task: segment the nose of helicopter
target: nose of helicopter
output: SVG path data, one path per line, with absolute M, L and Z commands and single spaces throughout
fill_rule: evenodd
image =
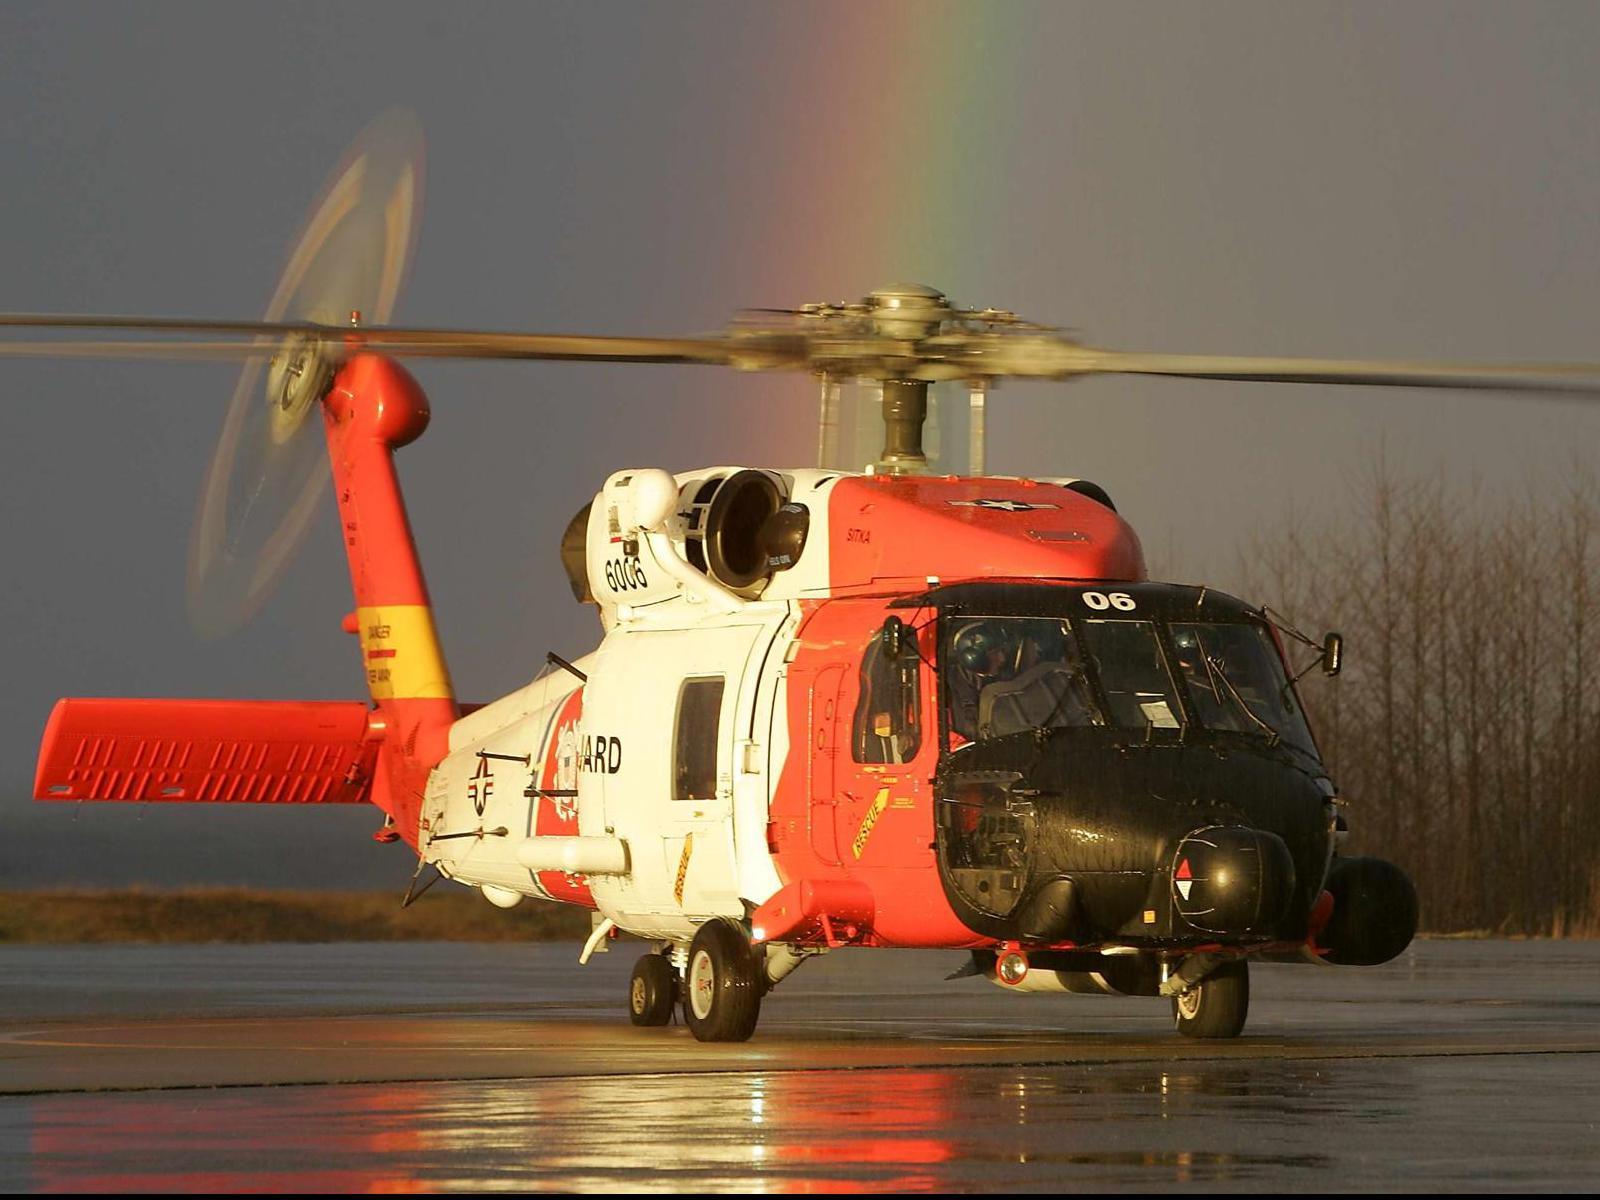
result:
M 963 921 L 983 935 L 1035 942 L 1128 940 L 1186 944 L 1218 941 L 1262 942 L 1303 939 L 1323 881 L 1331 835 L 1325 789 L 1280 746 L 1129 745 L 1101 730 L 1066 731 L 1043 742 L 1027 735 L 980 745 L 952 756 L 941 782 L 940 858 L 948 895 Z
M 1171 878 L 1171 897 L 1174 909 L 1194 929 L 1221 934 L 1268 933 L 1279 925 L 1293 897 L 1296 879 L 1295 863 L 1284 840 L 1274 832 L 1242 826 L 1209 826 L 1192 831 L 1181 839 L 1174 855 Z

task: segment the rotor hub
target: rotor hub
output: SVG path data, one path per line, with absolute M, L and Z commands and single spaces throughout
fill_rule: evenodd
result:
M 304 422 L 311 409 L 325 396 L 332 380 L 335 367 L 324 352 L 321 340 L 302 334 L 289 338 L 272 357 L 268 368 L 265 392 L 269 411 L 269 426 L 274 443 L 281 445 L 289 441 Z
M 953 314 L 946 296 L 934 288 L 918 284 L 896 284 L 872 291 L 867 298 L 873 323 L 881 334 L 888 337 L 917 340 L 937 334 L 944 321 Z

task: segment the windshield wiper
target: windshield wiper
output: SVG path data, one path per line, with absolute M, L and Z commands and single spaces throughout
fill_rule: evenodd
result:
M 1206 665 L 1208 676 L 1211 680 L 1213 693 L 1217 692 L 1216 682 L 1220 680 L 1227 693 L 1247 718 L 1267 735 L 1269 746 L 1275 747 L 1280 739 L 1280 734 L 1257 716 L 1244 700 L 1225 672 L 1220 660 L 1215 660 L 1205 652 L 1204 644 L 1197 638 L 1202 660 Z
M 1041 733 L 1049 729 L 1075 727 L 1054 725 L 1055 718 L 1063 712 L 1064 706 L 1070 699 L 1089 715 L 1091 727 L 1103 725 L 1103 718 L 1093 700 L 1086 675 L 1082 668 L 1071 672 L 1070 681 L 1037 729 Z

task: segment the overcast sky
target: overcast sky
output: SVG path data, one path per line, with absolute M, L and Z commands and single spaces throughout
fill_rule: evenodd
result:
M 737 307 L 847 298 L 904 278 L 1080 331 L 1101 344 L 1150 350 L 1534 360 L 1600 360 L 1600 7 L 1592 4 L 838 4 L 774 5 L 8 4 L 0 8 L 0 309 L 258 317 L 310 200 L 353 136 L 385 106 L 415 109 L 428 136 L 426 213 L 398 322 L 607 333 L 690 333 L 719 326 Z M 184 560 L 195 498 L 233 380 L 222 366 L 0 362 L 0 539 L 5 689 L 0 694 L 0 884 L 233 882 L 403 887 L 406 852 L 369 842 L 375 812 L 36 805 L 28 800 L 37 738 L 52 701 L 62 694 L 360 697 L 358 653 L 338 624 L 350 597 L 329 506 L 269 608 L 246 632 L 199 643 L 184 620 Z M 563 525 L 614 468 L 810 464 L 814 390 L 803 378 L 738 376 L 695 369 L 494 364 L 421 366 L 436 418 L 401 465 L 453 672 L 463 698 L 487 700 L 527 681 L 548 647 L 574 657 L 593 644 L 598 623 L 570 600 L 555 550 Z M 1103 483 L 1144 536 L 1154 572 L 1228 584 L 1251 534 L 1275 528 L 1289 509 L 1315 521 L 1347 507 L 1378 444 L 1404 471 L 1437 472 L 1490 496 L 1538 486 L 1592 460 L 1600 415 L 1575 404 L 1423 392 L 1131 380 L 1006 387 L 991 405 L 991 468 L 1010 474 L 1078 474 Z

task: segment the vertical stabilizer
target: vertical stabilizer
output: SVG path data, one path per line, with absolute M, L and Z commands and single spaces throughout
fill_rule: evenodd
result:
M 381 772 L 372 799 L 392 815 L 403 837 L 415 843 L 427 774 L 447 750 L 448 730 L 459 714 L 437 634 L 430 602 L 396 474 L 392 452 L 421 436 L 430 418 L 427 398 L 411 375 L 390 358 L 357 354 L 338 372 L 323 407 L 342 537 L 349 565 L 356 606 L 345 627 L 359 636 L 368 687 L 383 726 L 385 771 Z

